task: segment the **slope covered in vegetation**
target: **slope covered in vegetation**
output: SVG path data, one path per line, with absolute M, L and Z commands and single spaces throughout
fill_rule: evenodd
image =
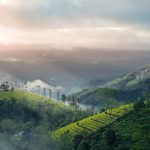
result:
M 24 132 L 30 131 L 30 135 L 31 133 L 33 134 L 33 138 L 31 138 L 31 141 L 29 150 L 34 149 L 39 150 L 43 149 L 45 150 L 49 150 L 52 145 L 48 132 L 53 130 L 66 125 L 77 120 L 87 117 L 89 114 L 88 112 L 76 110 L 69 106 L 64 105 L 64 103 L 60 101 L 56 101 L 44 98 L 40 96 L 30 93 L 22 91 L 0 91 L 0 137 L 6 137 L 6 139 L 5 143 L 10 143 L 12 144 L 14 148 L 22 150 L 26 144 L 26 140 L 20 136 L 20 140 L 19 140 L 12 137 L 17 137 L 21 135 Z
M 80 133 L 87 134 L 91 133 L 97 130 L 98 128 L 103 127 L 110 123 L 111 123 L 120 117 L 124 115 L 130 111 L 132 110 L 132 104 L 128 104 L 121 106 L 117 108 L 113 108 L 110 113 L 110 110 L 104 111 L 106 112 L 99 113 L 89 117 L 73 123 L 62 128 L 58 129 L 52 133 L 52 137 L 57 140 L 58 139 L 66 135 L 69 135 L 70 139 L 71 138 Z
M 69 137 L 67 140 L 70 142 L 65 143 L 61 141 L 65 141 L 66 137 L 67 134 L 61 138 L 58 142 L 58 149 L 73 150 L 149 150 L 150 146 L 150 132 L 149 134 L 150 128 L 150 105 L 148 104 L 145 105 L 143 102 L 140 102 L 135 104 L 132 110 L 128 113 L 119 118 L 115 121 L 104 126 L 103 127 L 99 126 L 99 128 L 89 134 L 81 132 L 79 132 L 74 136 L 73 140 L 69 141 Z
M 100 106 L 102 105 L 100 100 L 98 99 L 97 98 L 97 92 L 102 91 L 103 91 L 103 89 L 107 90 L 112 89 L 116 89 L 117 93 L 111 98 L 114 98 L 117 102 L 121 103 L 132 102 L 136 99 L 137 100 L 144 100 L 144 93 L 149 93 L 150 91 L 150 65 L 148 65 L 144 67 L 132 72 L 125 75 L 121 77 L 115 79 L 98 88 L 92 89 L 85 89 L 71 95 L 72 97 L 76 97 L 79 99 L 80 103 L 96 106 Z
M 116 79 L 111 81 L 111 82 L 106 83 L 104 86 L 107 87 L 113 87 L 123 89 L 127 89 L 136 87 L 140 87 L 143 83 L 145 81 L 150 79 L 150 64 L 148 65 L 143 67 L 127 74 L 122 77 L 116 78 Z
M 149 150 L 150 148 L 150 142 L 149 144 L 150 138 L 150 132 L 149 134 L 150 128 L 150 105 L 143 106 L 142 104 L 142 108 L 140 105 L 141 108 L 136 108 L 128 114 L 119 119 L 111 124 L 105 127 L 98 130 L 90 135 L 82 136 L 84 135 L 79 135 L 75 137 L 71 146 L 73 150 Z

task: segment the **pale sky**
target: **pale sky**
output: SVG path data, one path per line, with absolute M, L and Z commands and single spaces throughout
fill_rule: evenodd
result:
M 74 47 L 82 47 L 114 49 L 119 49 L 150 50 L 150 1 L 148 0 L 104 0 L 0 0 L 0 45 L 22 44 L 26 44 L 30 45 L 35 44 L 49 45 L 53 47 L 58 48 L 70 49 Z

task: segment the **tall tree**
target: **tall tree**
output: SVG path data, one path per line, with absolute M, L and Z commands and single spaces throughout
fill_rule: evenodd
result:
M 50 89 L 48 89 L 49 93 L 49 97 L 51 101 L 52 98 L 52 90 Z
M 9 89 L 9 85 L 7 81 L 5 82 L 1 85 L 1 89 L 4 91 L 8 91 Z
M 14 91 L 14 86 L 12 82 L 11 85 L 11 91 Z
M 63 94 L 61 99 L 63 99 L 61 100 L 65 103 L 67 99 L 67 96 L 64 94 Z
M 57 94 L 57 100 L 60 100 L 60 91 L 58 90 L 56 94 Z
M 46 92 L 46 88 L 43 88 L 43 96 L 46 97 L 47 96 Z
M 40 90 L 41 88 L 39 84 L 37 87 L 37 90 L 39 91 L 37 91 L 40 96 Z
M 117 105 L 117 102 L 114 97 L 115 97 L 115 95 L 119 92 L 115 89 L 109 88 L 102 88 L 97 91 L 97 96 L 96 94 L 97 97 L 96 98 L 100 100 L 100 102 L 104 105 L 105 109 L 107 109 L 110 116 L 111 118 L 112 114 L 112 108 Z

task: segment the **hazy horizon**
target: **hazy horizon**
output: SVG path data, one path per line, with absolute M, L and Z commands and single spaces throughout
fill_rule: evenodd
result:
M 147 0 L 121 0 L 117 2 L 114 0 L 110 0 L 109 2 L 101 0 L 49 0 L 0 0 L 0 70 L 1 80 L 14 78 L 22 81 L 35 80 L 39 79 L 51 84 L 64 87 L 67 92 L 97 85 L 134 70 L 150 63 L 149 59 L 150 53 L 150 32 L 149 28 L 150 22 L 150 2 Z
M 99 86 L 108 81 L 130 72 L 149 64 L 150 51 L 132 51 L 126 50 L 122 51 L 118 50 L 114 51 L 102 51 L 96 50 L 86 49 L 80 48 L 82 49 L 77 49 L 70 51 L 54 50 L 56 49 L 46 50 L 37 50 L 33 51 L 27 50 L 23 51 L 17 50 L 9 51 L 0 51 L 0 76 L 2 81 L 9 80 L 16 80 L 26 82 L 26 81 L 41 80 L 53 86 L 61 87 L 65 93 L 69 93 L 77 91 L 86 88 L 94 87 Z
M 116 49 L 139 50 L 150 50 L 150 42 L 149 44 L 150 34 L 149 26 L 150 24 L 150 2 L 147 0 L 122 0 L 117 2 L 117 4 L 115 0 L 110 0 L 109 2 L 101 0 L 93 0 L 95 1 L 87 0 L 43 0 L 32 0 L 28 1 L 24 0 L 0 0 L 0 45 L 10 45 L 10 48 L 14 49 L 11 44 L 22 45 L 29 45 L 34 46 L 34 44 L 41 44 L 43 49 L 48 47 L 58 49 L 65 49 L 70 50 L 76 47 L 84 47 L 92 49 Z

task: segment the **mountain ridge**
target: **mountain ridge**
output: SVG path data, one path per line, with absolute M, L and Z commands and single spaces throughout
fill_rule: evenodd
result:
M 100 102 L 96 97 L 98 90 L 104 89 L 108 89 L 112 88 L 118 90 L 119 96 L 118 94 L 115 98 L 117 97 L 117 101 L 133 101 L 136 99 L 143 99 L 144 97 L 144 93 L 149 92 L 150 92 L 150 64 L 147 65 L 136 70 L 125 75 L 115 79 L 109 82 L 104 85 L 97 88 L 95 88 L 85 89 L 76 93 L 74 93 L 70 96 L 75 97 L 77 97 L 81 103 L 86 104 L 90 104 L 95 106 L 100 105 Z

